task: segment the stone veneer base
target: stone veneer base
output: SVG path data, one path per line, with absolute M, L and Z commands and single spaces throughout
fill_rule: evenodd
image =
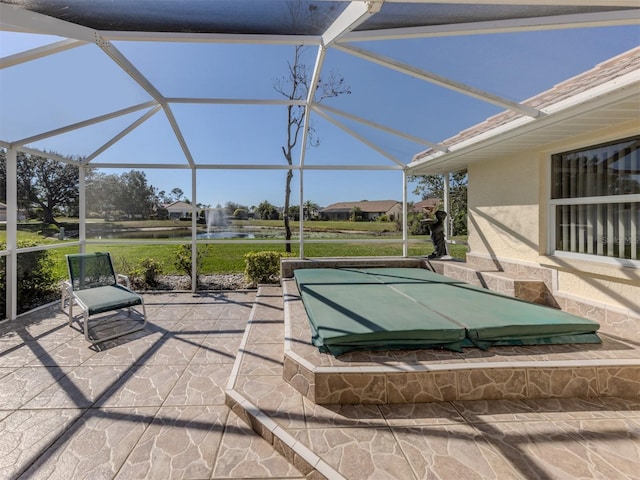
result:
M 284 379 L 306 397 L 317 404 L 388 404 L 475 400 L 617 396 L 640 396 L 640 358 L 615 358 L 600 345 L 517 347 L 499 347 L 488 353 L 467 348 L 463 354 L 439 350 L 426 350 L 387 352 L 356 352 L 343 355 L 338 358 L 320 353 L 311 343 L 307 316 L 294 279 L 283 279 L 285 326 Z

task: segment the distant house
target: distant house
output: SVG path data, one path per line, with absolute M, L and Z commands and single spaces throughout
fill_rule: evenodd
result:
M 320 210 L 319 213 L 321 219 L 332 220 L 349 220 L 355 207 L 359 209 L 362 220 L 375 220 L 379 217 L 385 215 L 391 221 L 396 219 L 402 216 L 402 206 L 401 202 L 393 200 L 385 200 L 369 201 L 366 200 L 357 202 L 341 202 L 332 204 Z
M 432 216 L 442 202 L 442 200 L 438 198 L 427 198 L 427 199 L 417 202 L 413 206 L 410 211 L 412 213 L 422 213 L 428 216 Z
M 7 205 L 4 203 L 0 202 L 0 222 L 6 222 L 7 220 Z M 17 215 L 17 219 L 20 220 L 26 220 L 28 217 L 28 212 L 24 209 L 18 209 Z
M 163 206 L 168 212 L 169 219 L 177 219 L 191 215 L 192 209 L 192 205 L 186 202 L 182 201 L 175 201 L 171 203 L 163 205 Z

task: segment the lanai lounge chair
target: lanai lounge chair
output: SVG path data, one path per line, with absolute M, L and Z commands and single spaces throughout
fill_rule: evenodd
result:
M 95 252 L 97 253 L 71 254 L 66 256 L 69 274 L 69 280 L 64 283 L 62 295 L 62 310 L 68 304 L 69 326 L 73 324 L 73 304 L 78 305 L 82 311 L 83 315 L 82 326 L 85 338 L 89 342 L 93 344 L 101 342 L 141 330 L 145 327 L 147 320 L 143 297 L 130 289 L 129 277 L 115 273 L 109 253 Z M 131 317 L 132 308 L 140 305 L 142 312 L 142 322 L 131 321 L 135 327 L 127 328 L 115 327 L 113 332 L 102 337 L 89 337 L 89 318 L 93 315 L 119 310 L 128 309 L 128 316 Z M 125 285 L 118 284 L 118 280 L 123 281 Z

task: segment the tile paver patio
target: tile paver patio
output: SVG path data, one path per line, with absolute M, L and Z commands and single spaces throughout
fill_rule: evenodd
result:
M 145 330 L 107 343 L 102 350 L 91 349 L 77 329 L 66 327 L 66 317 L 56 304 L 0 326 L 0 478 L 43 479 L 154 479 L 177 478 L 200 479 L 269 478 L 292 479 L 328 477 L 357 479 L 486 478 L 515 478 L 562 479 L 569 478 L 638 479 L 640 459 L 640 398 L 565 398 L 371 405 L 316 405 L 283 380 L 283 317 L 282 290 L 275 286 L 255 291 L 146 294 L 149 325 Z M 260 436 L 246 422 L 246 412 L 230 409 L 225 394 L 230 376 L 237 375 L 236 392 L 255 402 L 268 420 L 290 437 Z M 282 446 L 283 438 L 291 438 L 300 447 L 295 453 Z M 624 352 L 630 359 L 638 358 L 639 347 Z M 550 356 L 576 353 L 558 348 Z M 417 352 L 397 353 L 396 358 L 416 356 Z M 310 470 L 307 459 L 321 460 Z M 440 362 L 447 356 L 429 352 Z M 243 361 L 235 363 L 240 351 Z
M 0 478 L 86 479 L 181 478 L 193 479 L 272 478 L 304 478 L 301 474 L 268 443 L 237 418 L 225 404 L 224 390 L 254 301 L 255 291 L 210 293 L 199 295 L 167 293 L 145 295 L 150 323 L 145 330 L 106 343 L 101 351 L 91 348 L 79 331 L 66 325 L 66 316 L 54 305 L 0 326 Z

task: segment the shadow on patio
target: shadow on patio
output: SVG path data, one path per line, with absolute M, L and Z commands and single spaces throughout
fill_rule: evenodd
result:
M 253 304 L 255 292 L 225 292 L 199 295 L 166 293 L 145 295 L 150 322 L 145 330 L 101 344 L 99 351 L 90 347 L 79 330 L 66 326 L 66 317 L 56 304 L 0 326 L 0 477 L 7 478 L 236 478 L 250 476 L 300 478 L 301 474 L 225 406 L 224 389 Z M 114 328 L 112 320 L 106 320 L 101 327 Z
M 236 375 L 235 390 L 257 404 L 265 416 L 329 467 L 323 472 L 330 478 L 450 478 L 450 472 L 484 478 L 635 478 L 640 455 L 640 401 L 636 398 L 602 398 L 441 402 L 393 405 L 316 405 L 283 381 L 283 296 L 279 286 L 257 290 L 202 294 L 168 293 L 145 295 L 149 323 L 146 330 L 105 343 L 99 351 L 91 348 L 77 329 L 68 327 L 58 303 L 0 326 L 0 477 L 7 478 L 150 478 L 225 478 L 322 478 L 317 467 L 311 471 L 294 456 L 282 455 L 244 422 L 244 412 L 229 409 L 225 394 L 230 376 Z

